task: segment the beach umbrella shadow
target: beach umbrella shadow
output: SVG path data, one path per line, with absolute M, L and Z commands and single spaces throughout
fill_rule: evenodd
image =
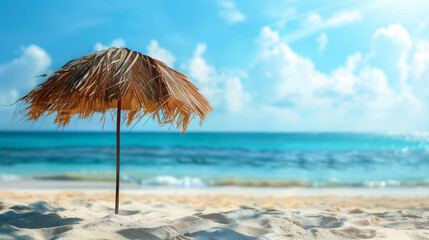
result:
M 107 112 L 116 113 L 116 180 L 115 213 L 118 214 L 119 204 L 120 156 L 120 128 L 123 122 L 127 121 L 127 126 L 131 126 L 134 121 L 138 123 L 145 118 L 155 120 L 161 125 L 169 125 L 174 128 L 178 128 L 181 132 L 185 132 L 188 125 L 195 116 L 199 117 L 201 125 L 206 116 L 213 110 L 208 101 L 199 91 L 198 87 L 185 75 L 169 67 L 162 62 L 140 53 L 126 48 L 118 48 L 112 47 L 71 60 L 60 69 L 49 74 L 41 75 L 50 77 L 18 101 L 22 103 L 27 107 L 17 113 L 23 113 L 30 120 L 35 121 L 45 115 L 56 114 L 55 122 L 60 128 L 65 126 L 70 122 L 72 115 L 77 115 L 81 118 L 90 118 L 96 113 L 102 113 L 101 120 L 104 126 Z

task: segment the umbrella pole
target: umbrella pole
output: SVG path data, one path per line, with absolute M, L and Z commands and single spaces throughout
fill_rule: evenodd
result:
M 120 173 L 120 135 L 121 115 L 121 100 L 119 100 L 117 104 L 117 112 L 116 131 L 116 187 L 115 206 L 115 214 L 118 214 L 119 208 L 119 193 Z

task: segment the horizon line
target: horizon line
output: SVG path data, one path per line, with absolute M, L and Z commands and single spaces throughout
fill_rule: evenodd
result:
M 177 134 L 198 133 L 221 133 L 226 134 L 230 133 L 237 134 L 242 134 L 246 133 L 255 134 L 390 134 L 394 135 L 407 134 L 429 134 L 429 131 L 376 131 L 346 130 L 348 131 L 322 130 L 318 131 L 314 130 L 284 131 L 243 131 L 239 130 L 235 131 L 217 131 L 215 130 L 197 131 L 190 130 L 183 133 L 179 131 L 153 130 L 148 130 L 126 131 L 125 130 L 120 132 L 125 134 L 140 133 L 151 133 L 172 134 L 179 133 Z M 115 130 L 100 131 L 96 130 L 34 130 L 20 130 L 0 129 L 0 133 L 116 133 Z

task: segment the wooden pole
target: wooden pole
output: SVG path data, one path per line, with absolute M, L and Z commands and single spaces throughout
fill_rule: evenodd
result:
M 121 115 L 121 100 L 119 100 L 117 105 L 117 109 L 116 134 L 116 180 L 116 188 L 115 207 L 115 214 L 118 214 L 119 208 L 119 193 L 120 173 L 120 135 Z

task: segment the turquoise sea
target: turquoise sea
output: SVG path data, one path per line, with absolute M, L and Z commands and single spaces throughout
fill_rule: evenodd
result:
M 133 182 L 145 186 L 162 185 L 182 187 L 201 187 L 215 185 L 278 186 L 333 187 L 339 186 L 394 187 L 429 186 L 429 133 L 405 134 L 316 133 L 149 133 L 123 132 L 121 139 L 121 177 L 123 181 Z M 0 181 L 10 181 L 16 179 L 56 179 L 113 181 L 115 176 L 115 132 L 96 133 L 86 132 L 0 132 Z

